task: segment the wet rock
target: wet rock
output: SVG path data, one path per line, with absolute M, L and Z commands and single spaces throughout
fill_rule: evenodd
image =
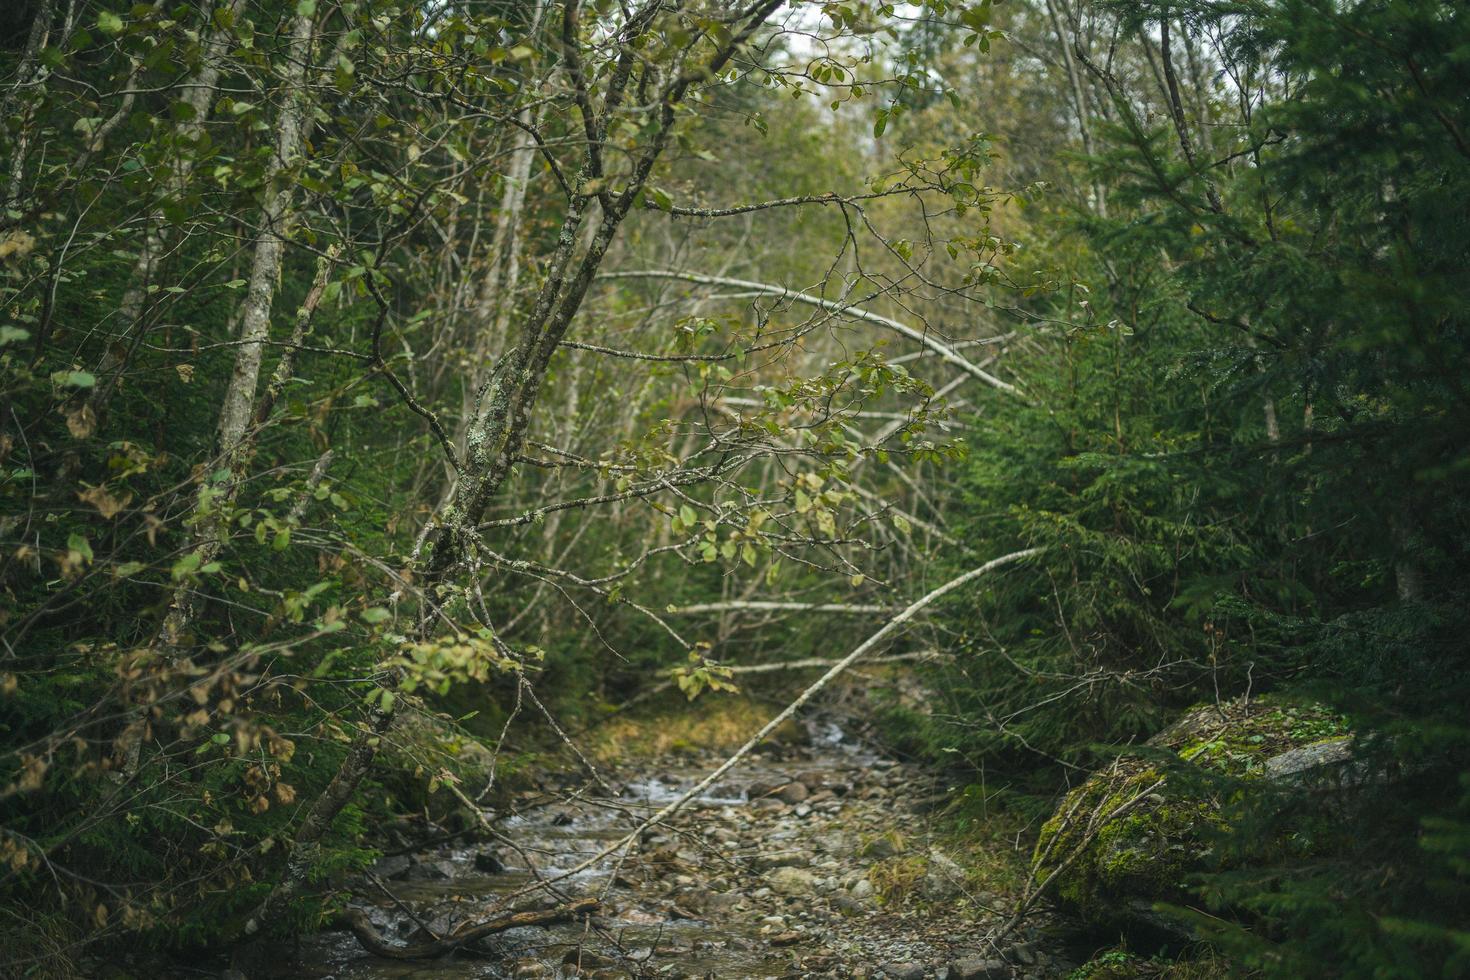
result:
M 740 904 L 743 900 L 744 896 L 737 892 L 731 891 L 711 894 L 704 903 L 705 914 L 713 914 L 730 911 Z
M 402 930 L 412 925 L 412 931 L 409 935 L 409 943 L 422 943 L 431 942 L 452 933 L 456 924 L 455 920 L 448 914 L 442 914 L 428 919 L 424 922 L 427 929 L 414 923 L 408 922 L 403 923 Z
M 805 869 L 790 867 L 781 867 L 771 872 L 767 879 L 770 887 L 774 892 L 789 897 L 809 897 L 815 893 L 817 885 L 817 877 Z
M 829 782 L 830 774 L 824 771 L 810 770 L 798 774 L 797 780 L 804 784 L 810 791 L 814 793 L 824 788 Z
M 447 880 L 455 876 L 457 869 L 451 861 L 445 860 L 423 861 L 416 863 L 404 877 L 421 881 L 440 881 Z
M 473 865 L 477 871 L 488 874 L 501 874 L 507 869 L 504 863 L 495 852 L 487 851 L 482 851 L 475 854 L 473 861 Z
M 612 957 L 584 948 L 576 948 L 568 951 L 564 956 L 562 961 L 564 965 L 574 967 L 584 971 L 611 969 L 617 967 L 618 961 Z
M 392 855 L 381 859 L 373 866 L 373 872 L 380 877 L 387 880 L 400 880 L 408 875 L 414 864 L 413 860 L 408 855 Z
M 745 793 L 747 800 L 753 802 L 759 799 L 772 796 L 786 784 L 787 780 L 755 780 L 746 787 Z
M 776 796 L 783 802 L 791 805 L 802 803 L 810 795 L 810 791 L 806 785 L 799 781 L 792 781 L 777 791 Z
M 978 957 L 959 958 L 949 964 L 949 980 L 1008 980 L 1014 975 L 1011 969 L 1003 960 Z

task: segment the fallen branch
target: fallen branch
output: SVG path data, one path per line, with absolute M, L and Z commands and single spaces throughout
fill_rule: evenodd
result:
M 925 607 L 947 594 L 975 579 L 996 569 L 1039 554 L 1046 549 L 1036 546 L 996 558 L 949 581 L 912 603 L 840 660 L 767 723 L 723 763 L 671 802 L 649 817 L 626 835 L 580 863 L 544 881 L 525 886 L 505 896 L 507 902 L 530 892 L 581 873 L 639 840 L 645 831 L 669 818 L 715 783 L 789 719 L 820 691 Z
M 668 270 L 634 270 L 599 274 L 600 279 L 640 278 L 671 279 L 700 284 L 741 288 L 806 304 L 843 316 L 876 324 L 905 336 L 927 347 L 940 357 L 990 386 L 1014 395 L 1020 395 L 1020 391 L 1013 385 L 987 372 L 956 352 L 954 348 L 937 340 L 928 333 L 897 320 L 860 307 L 834 301 L 777 285 L 720 276 L 712 276 Z
M 733 674 L 745 674 L 808 669 L 833 666 L 840 661 L 832 658 L 805 658 L 789 661 L 750 665 L 721 665 Z M 888 656 L 867 662 L 869 666 L 879 666 L 893 662 L 923 661 L 940 659 L 943 655 L 934 650 L 923 650 Z
M 431 959 L 439 957 L 493 934 L 520 927 L 549 925 L 595 911 L 601 905 L 597 898 L 583 898 L 549 909 L 509 913 L 460 930 L 449 936 L 429 942 L 401 945 L 386 941 L 361 910 L 354 909 L 343 912 L 339 920 L 348 927 L 363 948 L 374 955 L 389 959 L 404 960 Z
M 682 615 L 739 611 L 789 611 L 865 615 L 894 613 L 898 611 L 894 606 L 859 604 L 784 602 L 776 601 L 725 601 L 667 608 L 668 613 Z

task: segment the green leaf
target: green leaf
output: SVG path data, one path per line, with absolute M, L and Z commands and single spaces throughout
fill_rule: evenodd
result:
M 68 539 L 68 546 L 69 550 L 77 552 L 88 561 L 93 561 L 94 555 L 91 547 L 86 537 L 77 533 L 72 533 Z
M 197 552 L 192 552 L 180 559 L 174 564 L 171 571 L 172 577 L 175 581 L 181 580 L 198 570 L 202 561 L 202 556 Z
M 680 506 L 679 513 L 680 520 L 686 528 L 694 526 L 697 520 L 697 516 L 693 508 L 686 504 Z
M 124 29 L 124 24 L 120 16 L 113 12 L 105 11 L 99 14 L 97 24 L 98 29 L 105 34 L 116 35 Z
M 370 624 L 378 624 L 386 621 L 391 618 L 391 612 L 385 608 L 379 607 L 371 607 L 363 610 L 359 616 L 366 622 Z

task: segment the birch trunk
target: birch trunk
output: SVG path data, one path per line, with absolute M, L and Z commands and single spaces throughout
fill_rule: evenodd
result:
M 14 85 L 0 105 L 0 125 L 14 113 L 18 104 L 26 98 L 26 89 L 34 87 L 43 75 L 38 68 L 39 56 L 49 38 L 55 15 L 55 0 L 42 0 L 35 14 L 19 64 Z M 29 136 L 32 128 L 28 110 L 15 133 L 7 168 L 8 188 L 5 197 L 5 207 L 10 210 L 20 210 L 25 157 L 29 147 Z
M 277 121 L 277 138 L 240 321 L 240 335 L 233 370 L 222 401 L 218 426 L 219 455 L 228 473 L 223 486 L 202 484 L 196 510 L 196 527 L 191 553 L 198 557 L 194 567 L 202 567 L 217 558 L 225 539 L 224 513 L 237 494 L 254 441 L 257 390 L 289 225 L 295 184 L 288 174 L 302 149 L 308 100 L 306 85 L 313 35 L 314 15 L 296 15 L 281 89 L 286 97 Z M 183 644 L 193 616 L 193 591 L 183 584 L 174 593 L 159 634 L 160 645 L 173 649 Z M 330 263 L 326 258 L 319 265 L 316 281 L 298 315 L 292 343 L 299 344 L 324 290 Z M 285 385 L 295 358 L 290 347 L 276 373 L 287 372 L 285 377 L 271 379 L 271 402 Z

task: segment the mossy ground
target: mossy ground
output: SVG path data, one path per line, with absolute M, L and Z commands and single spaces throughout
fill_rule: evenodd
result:
M 1240 975 L 1231 965 L 1207 950 L 1201 950 L 1197 957 L 1173 959 L 1140 956 L 1121 946 L 1100 952 L 1068 976 L 1066 980 L 1135 980 L 1140 977 L 1155 980 L 1220 980 Z
M 594 725 L 580 740 L 584 751 L 597 761 L 610 762 L 685 756 L 691 758 L 706 752 L 731 752 L 741 746 L 779 710 L 756 699 L 740 695 L 704 694 L 692 702 L 680 701 L 619 715 Z M 777 729 L 773 741 L 794 744 L 806 740 L 805 731 L 794 722 Z

